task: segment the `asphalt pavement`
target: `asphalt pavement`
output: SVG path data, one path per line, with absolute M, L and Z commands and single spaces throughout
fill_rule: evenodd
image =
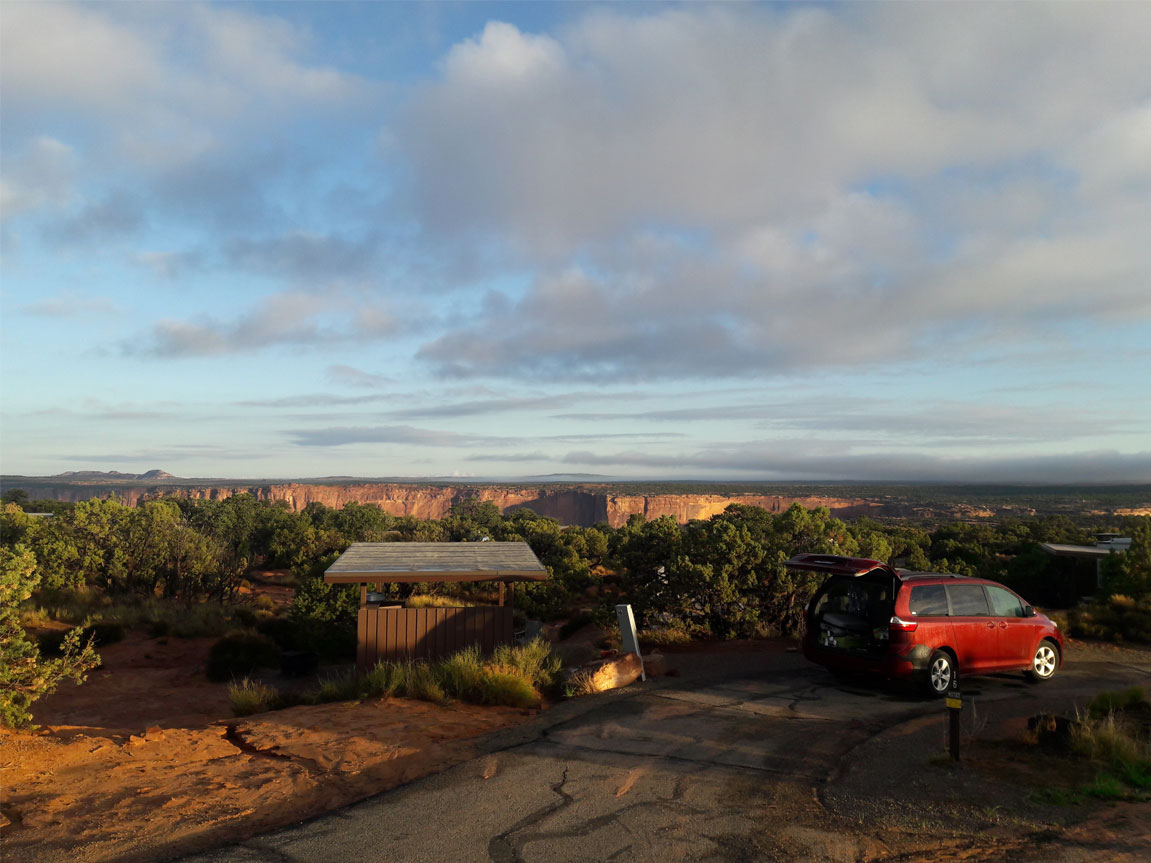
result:
M 856 861 L 886 852 L 874 824 L 906 817 L 921 791 L 941 782 L 926 765 L 937 764 L 945 751 L 945 708 L 915 694 L 862 681 L 840 682 L 795 655 L 782 652 L 753 658 L 683 659 L 685 674 L 557 705 L 530 723 L 485 738 L 483 755 L 446 771 L 319 818 L 208 853 L 183 858 L 182 863 L 342 863 L 401 860 L 416 863 L 521 863 L 579 861 L 769 860 Z M 1073 710 L 1091 691 L 1151 681 L 1148 667 L 1095 661 L 1067 668 L 1049 684 L 1030 686 L 1017 674 L 971 680 L 965 688 L 965 735 L 974 739 L 1036 712 Z M 963 801 L 945 794 L 935 809 L 923 808 L 924 825 L 945 827 Z M 981 794 L 948 779 L 958 794 Z M 968 807 L 978 819 L 979 799 Z

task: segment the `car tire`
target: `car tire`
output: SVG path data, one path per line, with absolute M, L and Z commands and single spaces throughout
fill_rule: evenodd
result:
M 945 651 L 937 650 L 930 657 L 927 670 L 927 690 L 933 697 L 943 697 L 951 687 L 956 675 L 955 659 L 951 654 Z
M 1049 680 L 1055 675 L 1059 662 L 1059 651 L 1054 642 L 1049 639 L 1045 639 L 1040 642 L 1032 659 L 1031 665 L 1026 674 L 1030 680 L 1037 683 Z

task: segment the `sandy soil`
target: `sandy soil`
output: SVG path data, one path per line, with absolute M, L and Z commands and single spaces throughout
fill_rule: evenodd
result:
M 475 755 L 471 739 L 527 718 L 523 711 L 458 705 L 443 707 L 398 698 L 302 707 L 240 719 L 231 718 L 225 686 L 206 681 L 202 665 L 213 640 L 151 640 L 135 635 L 101 650 L 105 666 L 80 687 L 68 687 L 37 704 L 38 733 L 0 732 L 4 859 L 27 861 L 132 861 L 155 860 L 239 839 L 333 809 L 426 775 Z

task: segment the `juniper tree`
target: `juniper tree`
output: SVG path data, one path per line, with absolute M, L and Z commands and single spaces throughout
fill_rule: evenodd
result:
M 65 637 L 59 658 L 44 658 L 20 624 L 19 605 L 32 594 L 39 582 L 35 556 L 23 545 L 18 544 L 11 547 L 0 547 L 0 723 L 14 727 L 30 725 L 32 717 L 29 708 L 34 701 L 52 691 L 66 678 L 82 683 L 88 670 L 97 666 L 100 660 L 90 642 L 81 644 L 81 629 L 75 628 Z

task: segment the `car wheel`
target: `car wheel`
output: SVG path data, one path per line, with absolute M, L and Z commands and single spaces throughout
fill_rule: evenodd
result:
M 1046 681 L 1053 677 L 1058 667 L 1059 657 L 1057 648 L 1051 640 L 1044 639 L 1039 645 L 1033 657 L 1031 665 L 1027 673 L 1031 680 L 1038 682 Z
M 954 659 L 950 654 L 944 651 L 935 651 L 931 656 L 928 667 L 927 683 L 931 694 L 941 698 L 950 689 L 956 673 Z

